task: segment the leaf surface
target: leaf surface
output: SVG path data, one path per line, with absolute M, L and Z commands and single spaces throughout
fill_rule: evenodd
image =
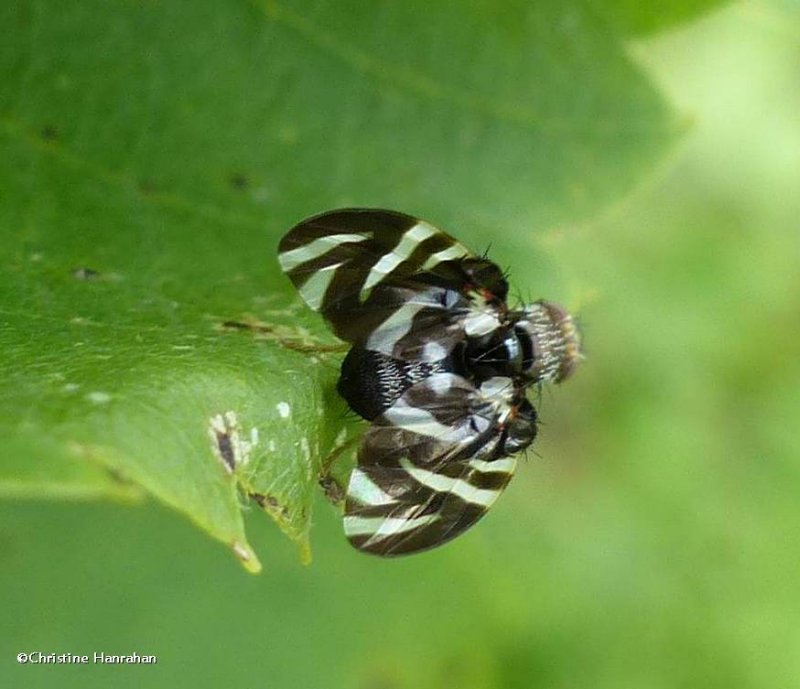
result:
M 252 496 L 307 553 L 311 506 L 323 463 L 336 444 L 358 431 L 334 391 L 339 356 L 319 319 L 300 305 L 278 268 L 274 250 L 282 233 L 301 218 L 336 206 L 369 205 L 401 209 L 438 223 L 478 249 L 494 242 L 498 261 L 511 263 L 519 285 L 539 295 L 558 288 L 536 237 L 562 224 L 593 214 L 629 191 L 676 138 L 683 126 L 626 54 L 610 12 L 576 2 L 370 3 L 342 2 L 97 2 L 6 3 L 0 11 L 7 32 L 0 50 L 0 327 L 0 409 L 4 448 L 0 472 L 0 496 L 134 497 L 149 494 L 180 511 L 236 552 L 251 570 L 260 567 L 243 531 L 242 510 Z

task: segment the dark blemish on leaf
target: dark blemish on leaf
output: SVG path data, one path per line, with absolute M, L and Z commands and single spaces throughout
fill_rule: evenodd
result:
M 49 142 L 53 142 L 59 139 L 59 134 L 56 125 L 48 124 L 43 126 L 40 132 L 40 135 L 43 141 Z
M 342 352 L 347 350 L 350 345 L 343 343 L 331 345 L 311 344 L 279 335 L 277 327 L 262 323 L 246 322 L 231 320 L 226 320 L 220 325 L 223 330 L 245 331 L 264 338 L 273 340 L 285 348 L 300 352 L 312 353 Z
M 214 454 L 229 474 L 233 473 L 236 469 L 248 463 L 251 450 L 258 442 L 257 428 L 252 428 L 249 439 L 242 438 L 241 428 L 236 415 L 232 410 L 222 414 L 218 414 L 210 418 L 208 432 L 212 442 L 211 447 Z
M 243 173 L 239 172 L 234 172 L 236 173 L 231 174 L 228 181 L 232 188 L 241 191 L 245 190 L 250 186 L 250 182 L 247 176 Z
M 149 180 L 141 180 L 138 185 L 139 192 L 146 196 L 152 194 L 156 191 L 156 187 L 154 183 Z
M 271 332 L 273 329 L 266 326 L 250 324 L 238 321 L 228 320 L 221 323 L 224 329 L 252 331 L 255 332 Z
M 99 271 L 93 269 L 85 266 L 80 266 L 82 267 L 77 267 L 72 270 L 71 273 L 74 278 L 80 280 L 93 280 L 98 279 L 100 275 Z
M 250 497 L 258 503 L 260 507 L 265 508 L 267 507 L 276 508 L 278 507 L 278 502 L 274 497 L 259 493 L 255 492 L 250 493 Z
M 231 473 L 235 468 L 235 457 L 230 437 L 227 433 L 215 432 L 218 452 L 220 456 Z
M 250 497 L 255 500 L 262 509 L 274 514 L 279 514 L 282 518 L 287 519 L 289 518 L 289 511 L 286 506 L 281 505 L 279 501 L 274 496 L 255 492 L 250 493 Z
M 318 482 L 328 500 L 335 505 L 339 505 L 344 501 L 345 495 L 345 490 L 332 475 L 326 475 L 320 477 Z
M 130 486 L 136 485 L 132 481 L 124 475 L 117 469 L 112 467 L 105 467 L 106 474 L 116 483 L 121 485 Z
M 326 497 L 333 505 L 338 506 L 344 501 L 346 492 L 344 488 L 333 475 L 331 472 L 337 461 L 359 441 L 359 436 L 355 436 L 349 439 L 346 439 L 327 456 L 323 461 L 319 476 L 318 482 Z

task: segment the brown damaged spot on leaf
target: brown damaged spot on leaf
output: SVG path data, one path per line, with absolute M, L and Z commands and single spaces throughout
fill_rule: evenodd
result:
M 143 195 L 146 196 L 154 194 L 157 190 L 155 184 L 150 180 L 143 180 L 139 182 L 138 187 L 139 192 Z
M 78 280 L 95 280 L 100 278 L 100 272 L 91 268 L 83 266 L 72 269 L 71 273 L 74 278 Z
M 337 440 L 337 445 L 323 461 L 319 474 L 318 483 L 322 489 L 327 499 L 335 506 L 341 506 L 344 501 L 346 493 L 346 489 L 332 473 L 339 460 L 344 458 L 345 454 L 353 450 L 361 438 L 359 435 L 346 439 Z
M 325 344 L 319 343 L 304 328 L 283 326 L 264 322 L 246 315 L 242 320 L 225 320 L 217 328 L 223 331 L 234 331 L 249 332 L 257 337 L 270 340 L 285 348 L 304 353 L 329 353 L 346 351 L 349 347 L 347 343 Z
M 120 472 L 117 468 L 105 466 L 104 469 L 109 478 L 119 485 L 133 489 L 137 489 L 137 484 Z
M 67 444 L 68 451 L 76 461 L 85 461 L 100 467 L 109 479 L 121 489 L 117 497 L 125 501 L 138 502 L 144 499 L 145 494 L 140 485 L 131 479 L 121 470 L 116 466 L 110 464 L 107 458 L 107 453 L 104 448 L 80 442 L 72 441 Z
M 236 466 L 235 459 L 230 437 L 227 433 L 215 432 L 216 447 L 223 464 L 229 472 L 233 472 Z
M 229 176 L 229 180 L 228 180 L 231 187 L 239 191 L 244 191 L 249 187 L 250 183 L 249 179 L 244 173 L 240 172 L 235 172 Z
M 250 547 L 238 541 L 234 541 L 231 545 L 233 552 L 245 568 L 249 573 L 256 574 L 260 572 L 262 568 L 261 564 L 254 552 Z
M 250 493 L 251 498 L 256 501 L 259 506 L 273 516 L 284 520 L 288 520 L 290 516 L 288 508 L 280 503 L 274 496 L 255 492 Z
M 46 124 L 41 128 L 40 133 L 41 139 L 46 142 L 51 143 L 57 141 L 59 137 L 59 133 L 58 129 L 55 125 L 51 124 Z
M 213 453 L 228 474 L 232 474 L 239 468 L 247 465 L 253 448 L 259 444 L 257 427 L 252 427 L 249 436 L 245 436 L 235 411 L 227 411 L 213 416 L 209 419 L 208 434 L 211 441 L 211 449 Z
M 339 506 L 344 502 L 345 494 L 345 489 L 337 480 L 337 479 L 330 475 L 324 475 L 320 477 L 318 482 L 328 500 L 335 506 Z
M 74 280 L 92 282 L 118 282 L 122 280 L 122 275 L 112 272 L 102 272 L 96 269 L 86 266 L 76 266 L 70 270 L 70 274 Z
M 292 515 L 288 507 L 273 495 L 248 490 L 247 495 L 258 504 L 298 546 L 300 559 L 305 566 L 311 563 L 311 553 L 307 533 L 299 532 L 292 528 L 291 519 Z M 306 507 L 301 507 L 298 512 L 300 519 L 305 522 L 307 515 Z

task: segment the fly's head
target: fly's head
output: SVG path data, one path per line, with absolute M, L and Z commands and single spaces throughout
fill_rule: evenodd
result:
M 574 372 L 579 361 L 583 358 L 580 333 L 572 316 L 562 307 L 551 302 L 539 301 L 527 306 L 515 313 L 516 321 L 513 328 L 521 348 L 521 366 L 522 374 L 527 384 L 546 382 L 560 383 L 570 377 Z

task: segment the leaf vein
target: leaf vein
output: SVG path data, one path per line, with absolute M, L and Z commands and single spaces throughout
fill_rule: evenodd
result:
M 296 11 L 288 8 L 276 0 L 250 0 L 268 19 L 281 24 L 357 72 L 427 100 L 446 102 L 501 122 L 554 133 L 572 134 L 579 133 L 614 136 L 631 131 L 631 122 L 620 122 L 618 118 L 599 119 L 591 117 L 584 123 L 544 117 L 533 109 L 513 103 L 497 101 L 482 94 L 477 97 L 466 91 L 448 86 L 425 74 L 411 70 L 394 66 L 337 38 L 333 33 L 314 23 Z M 674 134 L 676 129 L 674 123 L 660 121 L 652 126 L 645 122 L 635 129 L 639 132 Z

